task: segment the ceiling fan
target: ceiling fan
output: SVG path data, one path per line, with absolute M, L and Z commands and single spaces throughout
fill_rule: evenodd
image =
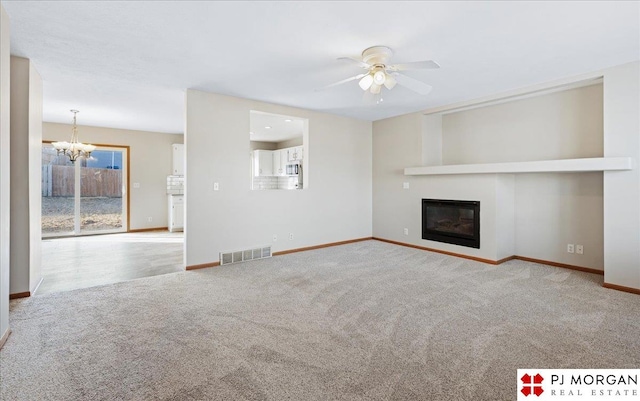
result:
M 439 64 L 432 60 L 418 61 L 391 65 L 389 62 L 393 52 L 389 47 L 383 46 L 374 46 L 366 49 L 362 52 L 362 60 L 349 57 L 341 57 L 337 60 L 343 60 L 355 63 L 367 71 L 366 72 L 334 83 L 326 87 L 331 87 L 343 84 L 351 81 L 358 80 L 359 85 L 365 93 L 369 92 L 375 95 L 379 94 L 383 86 L 390 90 L 398 84 L 407 88 L 421 95 L 427 95 L 433 87 L 423 82 L 415 79 L 401 73 L 401 71 L 423 69 L 436 69 L 440 68 Z

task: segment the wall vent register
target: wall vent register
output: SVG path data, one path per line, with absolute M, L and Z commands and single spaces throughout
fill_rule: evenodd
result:
M 422 239 L 454 244 L 474 248 L 480 248 L 480 201 L 449 200 L 429 199 L 422 199 Z
M 242 262 L 252 260 L 266 258 L 272 256 L 271 250 L 271 246 L 264 246 L 266 247 L 255 248 L 230 252 L 220 252 L 220 264 L 223 265 Z

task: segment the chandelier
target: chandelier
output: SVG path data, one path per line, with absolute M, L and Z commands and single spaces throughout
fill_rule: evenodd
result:
M 91 152 L 95 150 L 96 146 L 89 144 L 84 144 L 78 141 L 78 132 L 76 122 L 76 116 L 79 111 L 77 110 L 69 110 L 74 114 L 73 119 L 73 124 L 71 142 L 53 142 L 52 145 L 56 150 L 58 155 L 64 154 L 69 157 L 70 161 L 73 163 L 80 157 L 90 158 Z

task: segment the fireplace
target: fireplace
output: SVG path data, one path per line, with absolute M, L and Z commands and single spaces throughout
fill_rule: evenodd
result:
M 446 200 L 430 199 L 422 199 L 422 239 L 454 244 L 474 248 L 480 248 L 480 201 L 474 201 Z

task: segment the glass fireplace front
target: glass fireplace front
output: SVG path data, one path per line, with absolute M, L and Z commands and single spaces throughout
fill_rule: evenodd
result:
M 428 199 L 422 199 L 422 238 L 426 240 L 430 240 L 448 243 L 475 248 L 480 248 L 480 201 L 474 201 L 448 200 Z

